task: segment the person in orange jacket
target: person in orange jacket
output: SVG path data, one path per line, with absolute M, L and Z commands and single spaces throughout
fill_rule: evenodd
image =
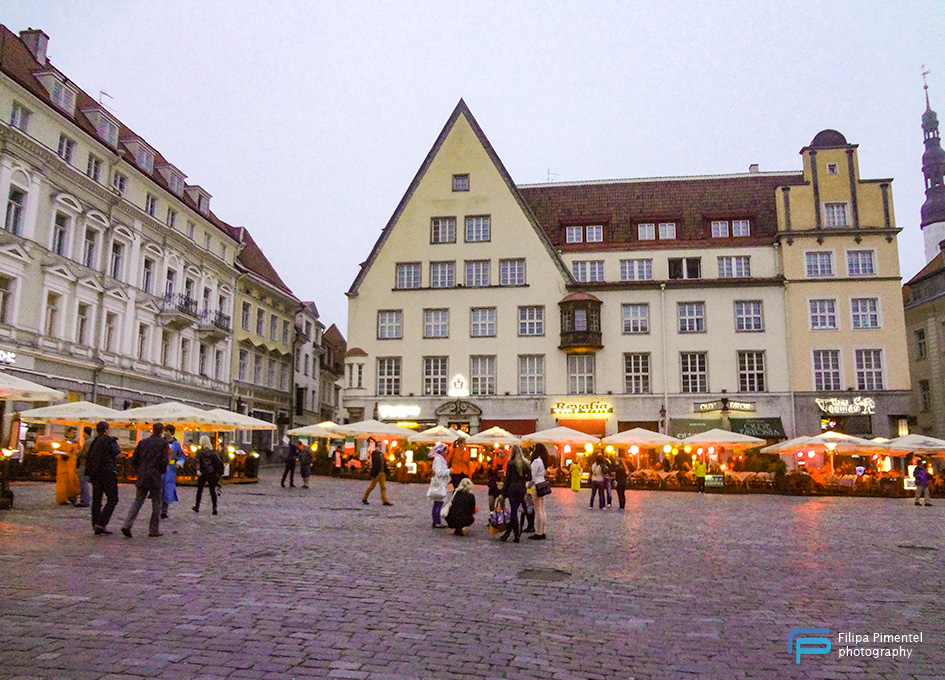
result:
M 447 462 L 451 471 L 451 482 L 454 488 L 457 488 L 462 479 L 467 478 L 471 478 L 472 468 L 472 463 L 468 449 L 459 444 L 454 444 L 447 458 Z

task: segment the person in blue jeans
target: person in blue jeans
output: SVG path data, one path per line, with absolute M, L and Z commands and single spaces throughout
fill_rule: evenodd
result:
M 594 504 L 595 496 L 599 499 L 599 508 L 603 510 L 605 499 L 605 474 L 607 469 L 602 455 L 598 455 L 591 469 L 591 475 L 590 479 L 592 487 L 592 493 L 589 507 L 593 508 Z
M 504 485 L 501 497 L 509 499 L 511 516 L 507 530 L 500 538 L 505 542 L 514 531 L 514 543 L 520 543 L 521 529 L 519 521 L 519 510 L 523 503 L 526 493 L 526 482 L 531 479 L 530 464 L 524 457 L 521 448 L 514 444 L 508 465 L 506 469 Z

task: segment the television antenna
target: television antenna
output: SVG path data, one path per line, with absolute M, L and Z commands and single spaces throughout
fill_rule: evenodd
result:
M 106 92 L 100 90 L 99 95 L 98 102 L 102 107 L 111 111 L 115 110 L 111 106 L 107 105 L 102 99 L 106 97 L 111 100 L 115 100 L 112 96 Z
M 553 173 L 550 169 L 547 169 L 547 182 L 551 182 L 555 180 L 559 175 L 559 173 Z

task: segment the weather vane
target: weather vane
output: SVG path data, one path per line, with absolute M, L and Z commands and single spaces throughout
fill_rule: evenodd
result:
M 927 103 L 927 108 L 929 108 L 929 99 L 928 92 L 927 75 L 930 75 L 931 70 L 925 68 L 925 64 L 922 64 L 922 69 L 923 87 L 925 91 L 925 95 Z

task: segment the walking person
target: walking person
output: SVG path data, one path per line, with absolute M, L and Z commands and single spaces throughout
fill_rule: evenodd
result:
M 545 496 L 539 494 L 539 485 L 547 485 L 546 474 L 549 457 L 546 447 L 541 443 L 536 443 L 534 450 L 530 468 L 531 476 L 530 486 L 533 493 L 535 521 L 535 533 L 528 539 L 539 540 L 545 540 L 546 513 L 545 508 Z
M 340 445 L 336 445 L 334 450 L 333 457 L 333 476 L 338 477 L 341 475 L 342 467 L 342 448 Z
M 176 479 L 177 469 L 183 467 L 185 457 L 182 446 L 175 436 L 176 429 L 173 424 L 167 424 L 164 429 L 164 436 L 170 447 L 169 465 L 164 475 L 161 519 L 168 519 L 169 504 L 179 500 L 176 489 Z
M 83 432 L 85 439 L 83 444 L 77 455 L 76 463 L 79 485 L 79 500 L 75 507 L 89 507 L 90 503 L 90 484 L 86 469 L 89 451 L 94 438 L 93 433 L 93 429 L 89 427 L 84 427 Z
M 920 506 L 920 499 L 924 497 L 924 504 L 927 508 L 931 506 L 929 492 L 929 474 L 927 468 L 928 464 L 926 460 L 921 460 L 914 470 L 914 475 L 916 487 L 915 498 L 915 505 Z
M 581 487 L 581 482 L 582 468 L 577 459 L 575 458 L 572 462 L 569 469 L 570 475 L 570 483 L 572 491 L 579 492 Z
M 145 500 L 150 496 L 152 503 L 152 510 L 149 525 L 148 537 L 160 537 L 160 518 L 162 509 L 163 489 L 163 478 L 168 466 L 170 447 L 163 435 L 164 427 L 162 423 L 156 421 L 152 426 L 152 435 L 138 443 L 131 458 L 131 464 L 137 473 L 136 496 L 121 531 L 125 537 L 132 538 L 132 527 Z
M 591 477 L 592 493 L 590 501 L 590 508 L 594 507 L 595 495 L 599 500 L 599 509 L 603 509 L 605 500 L 604 496 L 605 492 L 604 480 L 606 467 L 603 456 L 599 454 L 592 466 L 591 471 Z
M 375 487 L 379 483 L 382 503 L 386 506 L 394 505 L 388 501 L 386 491 L 386 484 L 387 464 L 383 453 L 377 446 L 377 442 L 372 438 L 368 438 L 368 450 L 371 462 L 371 467 L 370 474 L 372 479 L 362 499 L 362 503 L 366 505 L 369 504 L 368 498 Z
M 432 469 L 433 475 L 426 495 L 432 502 L 432 528 L 444 528 L 441 519 L 441 510 L 448 491 L 448 486 L 450 479 L 450 471 L 444 455 L 446 447 L 443 443 L 435 445 L 430 454 L 433 460 Z
M 300 473 L 302 480 L 302 488 L 309 489 L 309 480 L 311 473 L 313 458 L 311 450 L 300 441 L 298 444 L 297 451 Z
M 626 502 L 626 491 L 628 480 L 628 469 L 622 457 L 617 456 L 613 472 L 614 476 L 616 491 L 619 505 L 619 509 L 624 510 Z
M 605 469 L 604 476 L 604 483 L 606 494 L 607 506 L 608 508 L 612 506 L 612 463 L 605 455 L 604 460 Z
M 201 435 L 199 442 L 200 448 L 197 453 L 197 468 L 198 474 L 195 504 L 192 509 L 198 513 L 204 487 L 208 487 L 212 504 L 212 514 L 217 515 L 218 496 L 217 491 L 220 476 L 224 469 L 224 463 L 217 451 L 212 448 L 211 440 L 208 435 Z
M 281 485 L 284 489 L 287 477 L 289 478 L 290 488 L 295 486 L 294 482 L 296 463 L 298 456 L 298 448 L 289 447 L 286 453 L 284 472 L 281 481 Z
M 113 533 L 106 528 L 118 503 L 118 482 L 117 459 L 121 452 L 116 438 L 110 436 L 109 423 L 102 421 L 96 424 L 96 435 L 89 448 L 85 469 L 92 486 L 91 509 L 91 518 L 94 534 L 99 535 L 108 535 Z M 102 508 L 103 493 L 107 500 L 104 508 Z
M 80 494 L 79 481 L 76 464 L 77 454 L 79 448 L 75 441 L 77 430 L 73 427 L 68 427 L 65 433 L 66 441 L 57 448 L 53 448 L 56 459 L 56 501 L 58 505 L 70 504 L 75 505 Z
M 693 465 L 692 468 L 696 483 L 698 494 L 704 494 L 705 492 L 706 473 L 707 471 L 706 464 L 701 459 L 697 459 Z
M 472 525 L 474 521 L 474 516 L 478 509 L 473 491 L 473 484 L 471 479 L 467 477 L 462 479 L 454 492 L 447 517 L 447 523 L 449 527 L 454 529 L 454 535 L 465 536 L 464 529 Z
M 510 505 L 510 521 L 507 530 L 501 537 L 501 541 L 506 541 L 513 532 L 514 534 L 514 542 L 519 544 L 521 532 L 519 521 L 519 510 L 524 501 L 526 493 L 526 483 L 530 478 L 530 467 L 523 455 L 521 448 L 517 445 L 513 445 L 511 455 L 506 468 L 505 480 L 501 498 L 509 499 Z

